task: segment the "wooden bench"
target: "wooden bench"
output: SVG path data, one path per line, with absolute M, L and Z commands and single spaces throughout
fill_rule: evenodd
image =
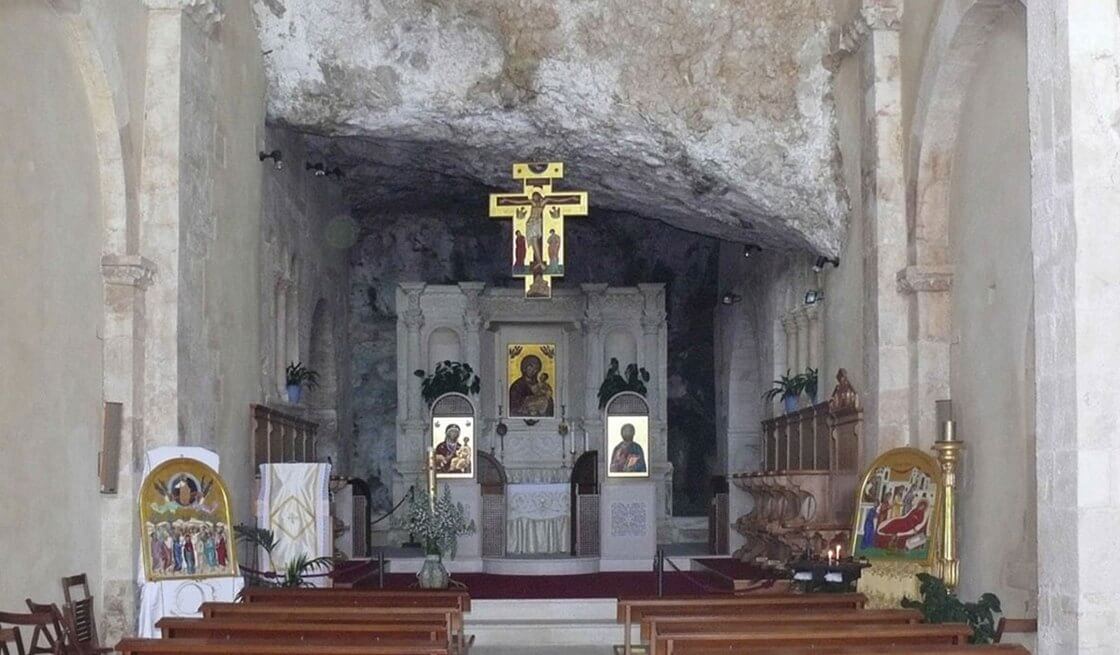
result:
M 446 606 L 455 607 L 465 613 L 470 611 L 470 597 L 467 591 L 422 590 L 388 590 L 293 588 L 246 588 L 241 595 L 243 602 L 253 604 L 258 603 L 296 605 L 354 606 L 376 606 L 386 604 L 430 606 Z
M 733 615 L 669 615 L 649 614 L 642 616 L 640 634 L 643 642 L 651 645 L 651 655 L 654 653 L 653 647 L 660 632 L 734 631 L 740 628 L 750 629 L 752 626 L 790 624 L 817 626 L 842 625 L 900 625 L 917 624 L 922 621 L 921 613 L 916 610 L 890 610 L 822 609 L 824 610 L 764 611 Z
M 818 647 L 834 646 L 951 645 L 965 645 L 972 632 L 967 624 L 861 625 L 841 625 L 821 626 L 790 624 L 776 625 L 761 625 L 751 628 L 737 628 L 733 631 L 661 632 L 654 647 L 659 655 L 694 655 L 699 652 L 707 653 L 716 650 L 739 652 L 749 649 L 753 653 L 756 648 L 784 646 Z
M 411 623 L 441 621 L 461 651 L 468 647 L 469 641 L 463 631 L 463 616 L 461 611 L 455 608 L 421 607 L 302 607 L 283 605 L 206 602 L 199 606 L 203 619 L 234 619 L 272 623 L 284 622 L 340 624 L 345 623 Z
M 827 609 L 861 609 L 867 600 L 862 594 L 854 593 L 822 594 L 765 593 L 735 596 L 619 597 L 617 608 L 617 621 L 624 625 L 624 649 L 626 655 L 631 655 L 632 649 L 631 626 L 647 614 L 672 615 L 713 615 L 726 614 L 741 615 L 747 613 L 763 611 L 767 612 Z
M 239 641 L 235 640 L 153 639 L 125 638 L 117 644 L 116 649 L 122 655 L 450 655 L 446 644 L 386 641 L 365 645 L 344 645 L 331 643 L 299 642 Z
M 869 645 L 847 646 L 798 646 L 753 648 L 749 651 L 750 655 L 1030 655 L 1029 651 L 1022 646 L 1005 644 L 987 645 L 941 645 Z M 697 647 L 688 651 L 692 655 L 726 655 L 739 652 L 723 647 L 709 649 Z
M 168 617 L 158 621 L 156 625 L 165 639 L 193 639 L 197 640 L 230 639 L 245 641 L 263 639 L 278 641 L 316 641 L 360 644 L 387 639 L 449 643 L 450 637 L 445 624 L 439 621 L 410 623 L 402 622 L 355 623 L 349 624 L 279 622 L 275 623 L 247 620 L 179 618 Z

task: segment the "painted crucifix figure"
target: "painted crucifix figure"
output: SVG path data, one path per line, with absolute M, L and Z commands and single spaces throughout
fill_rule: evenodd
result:
M 490 194 L 490 218 L 512 218 L 512 275 L 525 279 L 526 298 L 551 298 L 552 278 L 564 275 L 564 218 L 568 216 L 586 216 L 588 208 L 587 192 L 553 192 L 552 187 L 554 180 L 563 178 L 563 164 L 559 162 L 543 163 L 522 163 L 513 165 L 513 178 L 523 181 L 523 193 Z

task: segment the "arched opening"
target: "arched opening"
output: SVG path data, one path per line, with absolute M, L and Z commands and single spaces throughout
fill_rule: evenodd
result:
M 428 349 L 429 373 L 440 363 L 447 361 L 457 362 L 461 360 L 461 345 L 458 333 L 449 328 L 438 328 L 429 335 Z

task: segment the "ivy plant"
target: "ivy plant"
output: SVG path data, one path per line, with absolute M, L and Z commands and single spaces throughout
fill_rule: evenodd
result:
M 608 401 L 616 394 L 626 391 L 636 392 L 643 396 L 647 395 L 647 388 L 646 384 L 650 379 L 650 373 L 644 368 L 640 368 L 635 362 L 627 365 L 624 376 L 620 371 L 620 364 L 617 358 L 611 358 L 607 372 L 598 392 L 599 408 L 603 409 Z
M 474 374 L 473 368 L 469 364 L 445 360 L 437 365 L 434 371 L 430 374 L 421 369 L 415 371 L 414 375 L 422 379 L 421 386 L 421 395 L 429 407 L 442 395 L 448 393 L 479 394 L 481 386 L 480 378 Z
M 995 614 L 1002 612 L 999 598 L 991 593 L 983 593 L 976 602 L 962 602 L 947 586 L 942 579 L 927 573 L 919 573 L 921 601 L 904 598 L 901 603 L 904 608 L 920 610 L 926 623 L 967 623 L 974 632 L 968 641 L 973 644 L 989 644 L 994 642 L 996 626 Z

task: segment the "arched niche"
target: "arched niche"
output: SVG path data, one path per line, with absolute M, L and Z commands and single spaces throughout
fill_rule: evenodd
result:
M 611 359 L 618 359 L 622 371 L 629 363 L 637 363 L 637 342 L 635 336 L 628 330 L 620 328 L 611 331 L 606 335 L 604 343 L 604 367 L 609 366 Z
M 469 397 L 459 393 L 448 393 L 440 396 L 433 403 L 431 410 L 431 444 L 434 454 L 437 479 L 469 479 L 474 477 L 476 469 L 475 408 Z
M 316 304 L 311 320 L 310 347 L 308 366 L 319 373 L 319 387 L 309 390 L 308 401 L 311 408 L 320 410 L 337 408 L 337 385 L 336 352 L 333 318 L 329 305 L 325 299 L 320 299 Z
M 631 391 L 625 391 L 612 396 L 605 405 L 604 414 L 606 452 L 608 453 L 607 474 L 608 478 L 648 478 L 650 469 L 649 455 L 650 451 L 650 410 L 648 402 L 642 395 Z
M 438 364 L 445 361 L 460 362 L 462 357 L 462 348 L 459 334 L 451 328 L 443 327 L 432 330 L 428 340 L 428 352 L 429 372 L 433 371 Z

